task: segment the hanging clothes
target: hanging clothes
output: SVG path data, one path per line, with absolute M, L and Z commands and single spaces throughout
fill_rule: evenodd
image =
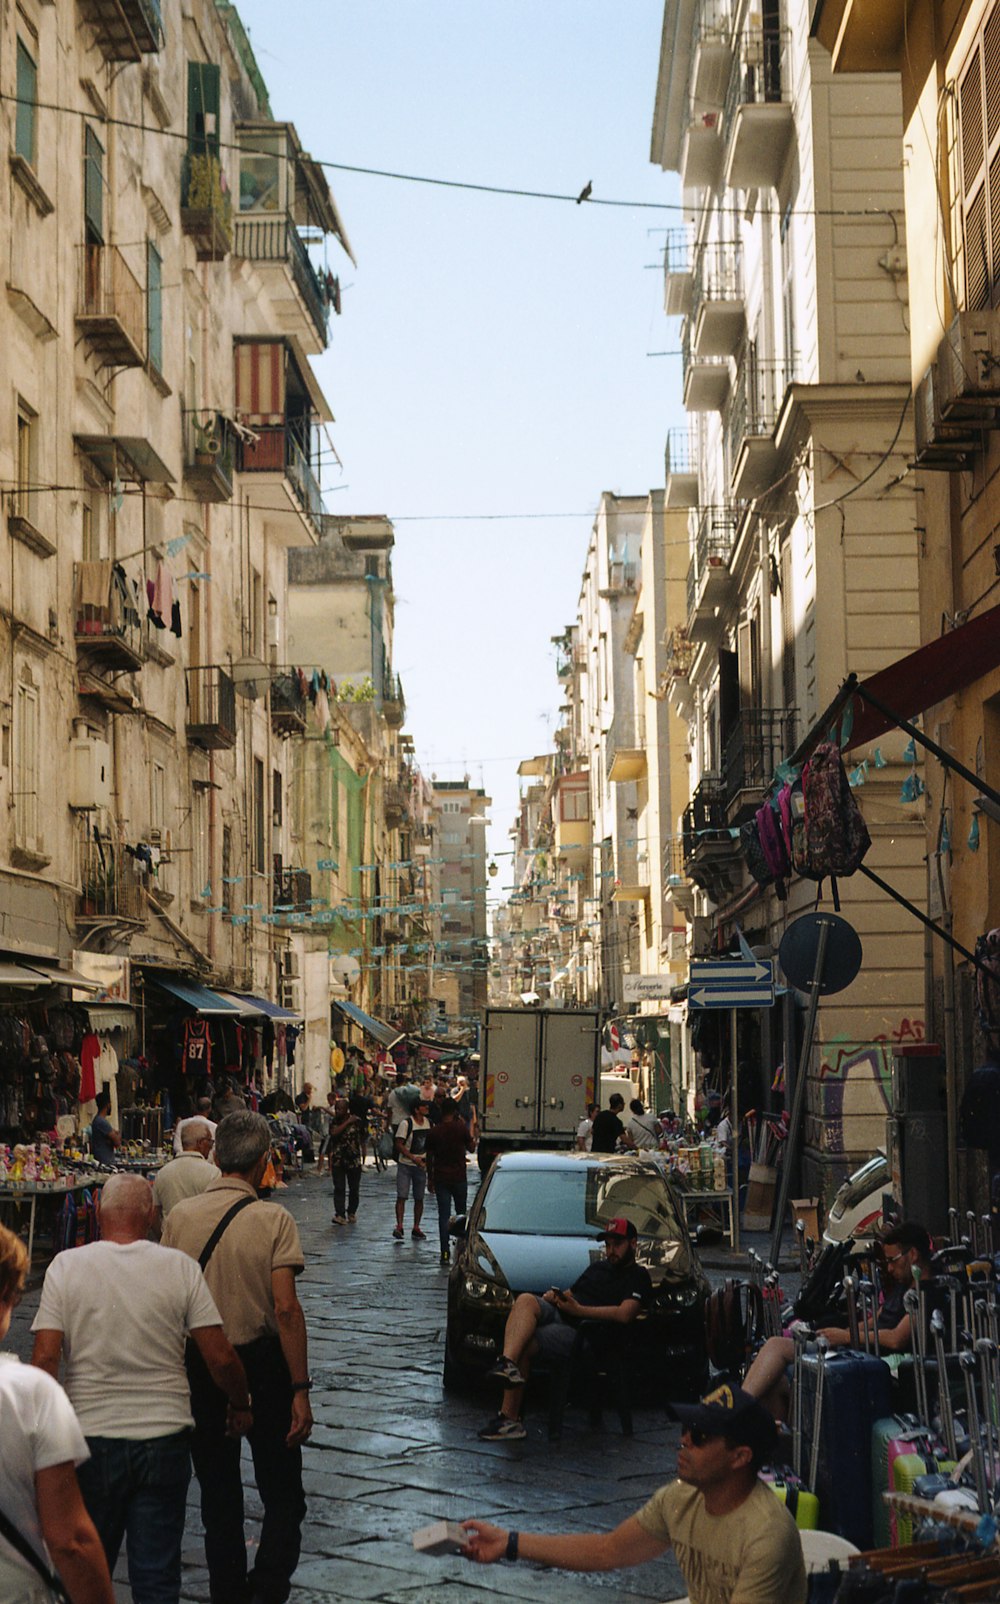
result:
M 185 1020 L 183 1032 L 183 1059 L 182 1066 L 185 1073 L 199 1075 L 211 1075 L 212 1042 L 208 1020 L 195 1016 Z
M 97 1089 L 95 1067 L 100 1056 L 101 1046 L 100 1041 L 95 1033 L 89 1032 L 84 1036 L 80 1049 L 81 1079 L 79 1101 L 83 1103 L 93 1101 L 96 1097 Z
M 159 629 L 166 628 L 166 618 L 172 618 L 174 606 L 177 600 L 175 585 L 172 573 L 164 561 L 159 561 L 154 582 L 147 581 L 147 593 L 149 601 L 149 620 Z
M 118 1064 L 118 1055 L 107 1037 L 102 1037 L 100 1055 L 95 1068 L 95 1073 L 103 1088 L 110 1095 L 111 1103 L 110 1117 L 111 1123 L 117 1127 L 119 1123 L 118 1090 L 117 1086 Z

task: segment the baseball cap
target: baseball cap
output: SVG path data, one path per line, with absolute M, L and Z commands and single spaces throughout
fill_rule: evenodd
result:
M 725 1436 L 729 1441 L 750 1447 L 758 1458 L 765 1459 L 773 1449 L 777 1433 L 776 1421 L 759 1400 L 739 1387 L 723 1385 L 695 1404 L 670 1404 L 671 1412 L 683 1427 L 692 1427 L 714 1435 Z
M 623 1217 L 616 1217 L 609 1221 L 600 1234 L 602 1240 L 609 1237 L 624 1238 L 635 1240 L 637 1236 L 637 1229 L 633 1222 Z

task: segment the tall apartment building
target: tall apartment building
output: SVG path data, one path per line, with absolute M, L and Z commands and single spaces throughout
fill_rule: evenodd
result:
M 444 1003 L 449 1023 L 466 1030 L 477 1023 L 487 1002 L 488 972 L 486 814 L 492 800 L 466 776 L 462 781 L 432 780 L 433 802 L 440 819 L 440 852 L 441 930 L 434 995 Z
M 131 963 L 130 1006 L 164 1002 L 164 984 L 196 978 L 286 1001 L 308 1027 L 296 1074 L 325 1068 L 329 1002 L 325 935 L 313 932 L 309 914 L 330 888 L 301 868 L 292 847 L 290 730 L 308 722 L 286 647 L 286 551 L 321 536 L 317 427 L 331 415 L 307 359 L 326 348 L 337 287 L 329 264 L 351 248 L 324 175 L 288 122 L 278 121 L 234 7 L 203 0 L 161 8 L 156 0 L 27 0 L 0 21 L 0 64 L 9 177 L 0 206 L 7 289 L 0 311 L 0 475 L 8 486 L 0 566 L 0 942 L 4 953 L 67 964 L 75 952 L 118 957 Z
M 666 309 L 680 320 L 686 424 L 668 435 L 667 504 L 689 503 L 690 554 L 684 631 L 672 636 L 685 671 L 673 676 L 672 703 L 687 722 L 692 795 L 683 820 L 684 871 L 694 884 L 694 951 L 726 947 L 740 925 L 761 951 L 774 952 L 788 920 L 816 900 L 814 886 L 799 883 L 785 904 L 753 887 L 730 832 L 763 800 L 777 765 L 815 725 L 848 673 L 871 674 L 918 644 L 920 514 L 906 466 L 913 448 L 897 79 L 890 74 L 834 76 L 827 52 L 811 36 L 807 0 L 666 0 L 651 149 L 652 161 L 679 175 L 684 224 L 666 242 Z M 881 892 L 857 877 L 842 887 L 845 914 L 863 936 L 864 969 L 852 988 L 823 1002 L 809 1085 L 804 1182 L 808 1191 L 828 1191 L 845 1168 L 884 1139 L 892 1045 L 923 1020 L 923 937 Z M 901 800 L 905 740 L 888 738 L 857 753 L 866 782 L 858 794 L 874 839 L 869 865 L 925 904 L 924 837 L 920 808 Z M 788 1005 L 770 1014 L 742 1014 L 739 1056 L 753 1067 L 755 1100 L 765 1103 L 775 1069 L 796 1063 L 796 1010 Z M 702 1062 L 727 1062 L 716 1041 Z
M 935 761 L 927 765 L 925 807 L 930 909 L 936 921 L 968 951 L 1000 918 L 1000 810 L 985 792 L 999 787 L 997 620 L 990 616 L 1000 602 L 995 490 L 1000 461 L 996 422 L 1000 393 L 1000 348 L 997 151 L 1000 142 L 1000 7 L 992 0 L 960 0 L 941 6 L 916 0 L 904 9 L 839 0 L 817 0 L 812 19 L 817 46 L 827 51 L 838 83 L 845 73 L 900 86 L 903 107 L 892 159 L 904 176 L 906 214 L 904 248 L 912 315 L 909 354 L 914 397 L 916 518 L 921 540 L 921 639 L 936 659 L 930 672 L 903 665 L 896 688 L 902 712 L 922 719 L 924 733 L 967 770 L 965 778 Z M 975 975 L 967 957 L 936 937 L 927 942 L 927 1038 L 942 1045 L 948 1069 L 948 1154 L 951 1200 L 987 1205 L 989 1181 L 960 1141 L 955 1112 L 971 1069 L 988 1058 L 975 1008 Z

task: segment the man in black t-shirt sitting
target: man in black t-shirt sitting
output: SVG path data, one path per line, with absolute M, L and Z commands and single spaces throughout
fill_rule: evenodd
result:
M 481 1440 L 509 1440 L 522 1438 L 527 1434 L 520 1418 L 522 1400 L 532 1358 L 539 1353 L 550 1359 L 567 1359 L 574 1345 L 577 1324 L 583 1319 L 623 1327 L 633 1322 L 653 1292 L 649 1272 L 635 1261 L 636 1226 L 622 1216 L 610 1221 L 603 1234 L 606 1258 L 589 1266 L 569 1290 L 550 1289 L 541 1298 L 528 1292 L 517 1296 L 506 1323 L 502 1356 L 488 1374 L 505 1385 L 500 1413 L 478 1433 Z

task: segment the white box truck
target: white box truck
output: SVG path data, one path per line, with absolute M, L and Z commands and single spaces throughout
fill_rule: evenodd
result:
M 600 1074 L 601 1015 L 598 1010 L 545 1009 L 495 1007 L 486 1009 L 483 1039 L 479 1116 L 481 1131 L 478 1161 L 484 1173 L 497 1152 L 513 1148 L 572 1146 L 579 1121 L 585 1116 L 587 1104 L 596 1100 Z

